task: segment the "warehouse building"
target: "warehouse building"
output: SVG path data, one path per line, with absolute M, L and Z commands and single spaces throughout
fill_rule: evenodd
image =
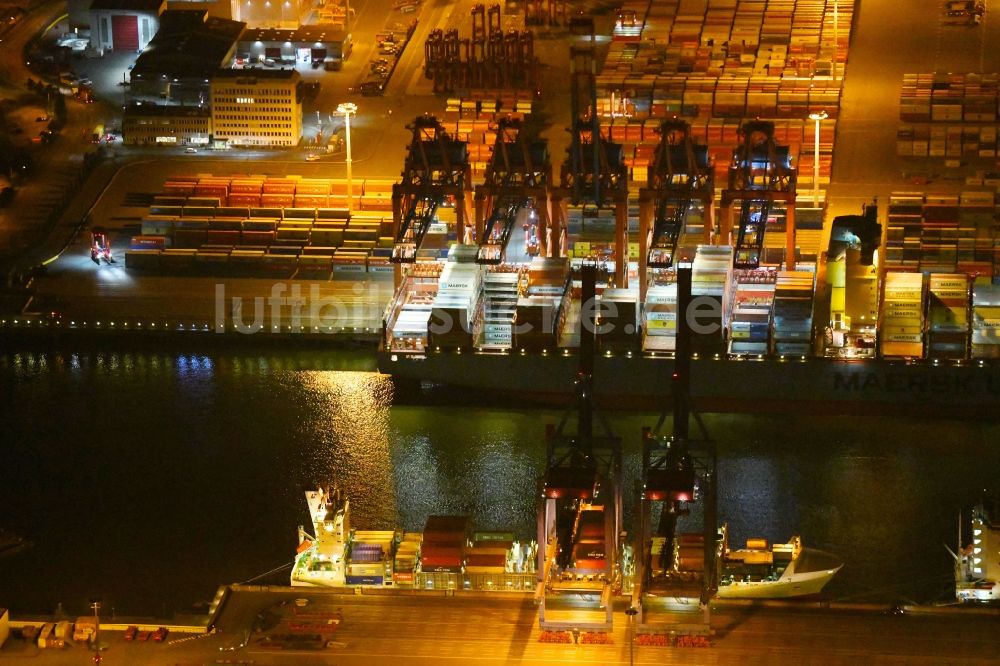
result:
M 240 38 L 238 49 L 238 57 L 249 63 L 260 63 L 307 64 L 313 62 L 328 62 L 339 63 L 346 60 L 351 50 L 351 36 L 339 27 L 315 25 L 302 27 L 292 30 L 265 28 L 248 28 Z
M 204 10 L 168 10 L 162 15 L 159 30 L 144 52 L 138 58 L 131 72 L 131 93 L 135 96 L 146 96 L 193 105 L 203 105 L 207 100 L 210 79 L 220 67 L 228 67 L 234 57 L 239 37 L 246 26 L 242 23 L 211 16 Z
M 298 145 L 302 135 L 301 76 L 295 69 L 255 70 L 251 73 L 245 70 L 223 69 L 216 72 L 211 81 L 211 103 L 214 138 L 217 143 L 224 141 L 231 146 L 281 147 Z
M 91 30 L 91 44 L 94 49 L 123 51 L 141 51 L 151 42 L 159 27 L 159 20 L 166 7 L 166 0 L 93 0 L 89 9 L 89 18 Z
M 211 138 L 211 114 L 208 108 L 200 107 L 168 106 L 152 104 L 134 104 L 125 109 L 122 127 L 122 142 L 127 145 L 164 145 L 207 146 Z
M 294 29 L 309 22 L 310 15 L 313 9 L 313 3 L 309 0 L 231 0 L 232 6 L 232 15 L 234 19 L 245 22 L 249 27 L 276 27 L 288 29 Z

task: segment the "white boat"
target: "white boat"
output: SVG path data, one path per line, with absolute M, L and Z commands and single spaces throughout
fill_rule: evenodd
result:
M 291 574 L 291 586 L 313 586 L 336 587 L 345 585 L 347 544 L 350 535 L 349 514 L 349 500 L 343 498 L 339 490 L 334 487 L 328 492 L 321 487 L 316 491 L 307 491 L 305 495 L 313 527 L 313 535 L 309 535 L 300 525 L 299 532 L 299 545 Z
M 843 566 L 842 562 L 834 555 L 820 550 L 804 548 L 800 536 L 793 536 L 788 543 L 768 545 L 766 540 L 756 538 L 747 540 L 746 549 L 729 550 L 727 526 L 719 530 L 722 541 L 717 597 L 722 598 L 758 598 L 769 599 L 817 595 Z
M 958 555 L 952 553 L 955 559 L 956 598 L 962 602 L 990 603 L 1000 601 L 1000 525 L 996 521 L 1000 514 L 1000 497 L 993 502 L 992 511 L 988 511 L 985 505 L 979 504 L 973 511 L 971 525 L 971 542 L 966 546 L 961 548 Z M 962 540 L 961 533 L 958 540 L 961 546 Z

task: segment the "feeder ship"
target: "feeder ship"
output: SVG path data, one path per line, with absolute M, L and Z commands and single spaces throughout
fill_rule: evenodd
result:
M 820 593 L 823 588 L 844 565 L 833 555 L 816 549 L 804 548 L 800 536 L 793 536 L 787 543 L 768 546 L 767 540 L 756 538 L 748 539 L 744 549 L 729 549 L 727 530 L 725 526 L 720 531 L 723 545 L 720 562 L 719 587 L 717 593 L 718 598 L 781 598 L 816 595 Z
M 305 492 L 313 529 L 312 534 L 300 526 L 298 548 L 291 575 L 292 586 L 346 587 L 364 586 L 368 587 L 441 590 L 530 591 L 535 585 L 535 544 L 518 542 L 510 532 L 472 531 L 469 519 L 463 516 L 429 516 L 423 532 L 407 532 L 400 530 L 357 530 L 350 527 L 350 503 L 337 489 L 319 490 Z

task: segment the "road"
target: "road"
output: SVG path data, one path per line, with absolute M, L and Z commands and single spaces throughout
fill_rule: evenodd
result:
M 439 666 L 443 664 L 518 664 L 528 666 L 548 664 L 583 664 L 602 666 L 617 664 L 749 664 L 816 663 L 828 664 L 913 663 L 994 664 L 1000 641 L 995 631 L 996 617 L 955 613 L 940 615 L 891 615 L 873 611 L 731 607 L 715 609 L 712 621 L 715 632 L 710 649 L 634 646 L 634 663 L 629 660 L 629 632 L 623 613 L 616 613 L 612 645 L 573 645 L 540 643 L 536 612 L 530 598 L 517 595 L 492 597 L 394 596 L 314 593 L 301 588 L 286 592 L 238 592 L 229 599 L 218 624 L 219 634 L 181 640 L 163 645 L 123 642 L 121 634 L 105 633 L 110 648 L 104 654 L 104 664 L 164 664 L 251 663 L 260 666 L 355 666 L 392 663 L 402 666 Z M 225 650 L 242 644 L 257 613 L 297 598 L 308 598 L 311 605 L 341 609 L 343 619 L 333 637 L 334 646 L 321 651 L 263 649 L 257 645 L 260 634 L 253 634 L 247 647 Z M 73 646 L 61 652 L 42 652 L 32 664 L 79 664 L 82 646 Z M 28 649 L 14 640 L 8 648 Z
M 80 111 L 84 105 L 68 97 L 67 102 L 67 122 L 56 141 L 48 145 L 35 147 L 31 152 L 34 163 L 32 173 L 23 185 L 19 184 L 17 197 L 13 205 L 0 211 L 0 253 L 10 252 L 25 243 L 37 242 L 46 229 L 51 212 L 63 205 L 66 192 L 76 178 L 81 166 L 83 153 L 93 147 L 82 138 L 87 115 Z M 0 76 L 16 91 L 14 95 L 25 110 L 21 113 L 25 136 L 32 136 L 45 126 L 33 122 L 33 118 L 46 112 L 44 106 L 20 96 L 27 94 L 26 83 L 29 77 L 38 78 L 28 67 L 22 57 L 25 45 L 65 11 L 65 4 L 47 0 L 32 8 L 31 12 L 13 27 L 5 37 L 0 55 Z
M 896 131 L 902 123 L 899 119 L 899 98 L 904 73 L 961 72 L 1000 72 L 1000 52 L 992 46 L 1000 42 L 1000 9 L 992 8 L 978 27 L 946 26 L 943 20 L 943 3 L 938 0 L 910 0 L 903 11 L 897 2 L 856 2 L 855 27 L 846 74 L 836 138 L 828 220 L 834 215 L 859 213 L 861 204 L 875 196 L 887 203 L 889 192 L 913 190 L 913 183 L 902 175 L 910 170 L 946 173 L 941 158 L 920 160 L 896 157 Z M 962 187 L 961 171 L 955 170 L 953 182 L 935 182 L 934 189 L 956 191 Z M 978 161 L 966 168 L 995 168 L 995 160 Z

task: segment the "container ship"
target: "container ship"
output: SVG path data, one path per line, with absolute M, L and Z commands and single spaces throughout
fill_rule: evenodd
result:
M 440 590 L 530 591 L 535 585 L 535 544 L 518 542 L 510 532 L 474 531 L 467 516 L 429 516 L 423 532 L 407 532 L 400 530 L 360 530 L 350 527 L 350 503 L 336 488 L 325 490 L 321 488 L 305 493 L 313 530 L 311 535 L 301 526 L 299 530 L 299 544 L 291 575 L 292 586 L 349 587 L 363 586 L 367 587 Z
M 800 536 L 793 536 L 787 543 L 768 546 L 766 539 L 748 538 L 745 549 L 729 549 L 727 527 L 723 526 L 719 533 L 722 541 L 718 598 L 785 598 L 819 594 L 823 588 L 843 566 L 834 555 L 818 550 L 803 547 Z
M 680 244 L 674 252 L 693 268 L 693 294 L 703 305 L 700 330 L 693 342 L 692 400 L 701 411 L 780 410 L 807 406 L 885 413 L 886 408 L 904 411 L 917 404 L 954 415 L 963 410 L 977 414 L 1000 398 L 1000 283 L 961 272 L 888 270 L 874 205 L 863 214 L 836 218 L 827 254 L 825 285 L 817 281 L 817 264 L 798 263 L 793 271 L 778 265 L 745 266 L 733 245 Z M 468 387 L 526 396 L 564 396 L 574 377 L 579 349 L 580 267 L 588 258 L 550 256 L 486 265 L 477 262 L 474 246 L 458 244 L 404 272 L 395 295 L 384 314 L 378 369 L 400 381 Z M 650 405 L 672 397 L 670 377 L 675 366 L 678 300 L 675 268 L 646 267 L 626 287 L 616 282 L 612 263 L 606 262 L 598 279 L 595 303 L 600 315 L 595 370 L 603 379 L 593 387 L 600 398 Z M 890 221 L 907 209 L 899 202 L 890 205 Z
M 960 550 L 957 555 L 953 553 L 955 560 L 956 597 L 960 602 L 981 603 L 995 603 L 1000 601 L 1000 525 L 996 522 L 1000 512 L 1000 498 L 994 498 L 990 507 L 984 503 L 974 507 L 971 524 L 971 542 L 962 548 L 961 534 L 959 538 Z

